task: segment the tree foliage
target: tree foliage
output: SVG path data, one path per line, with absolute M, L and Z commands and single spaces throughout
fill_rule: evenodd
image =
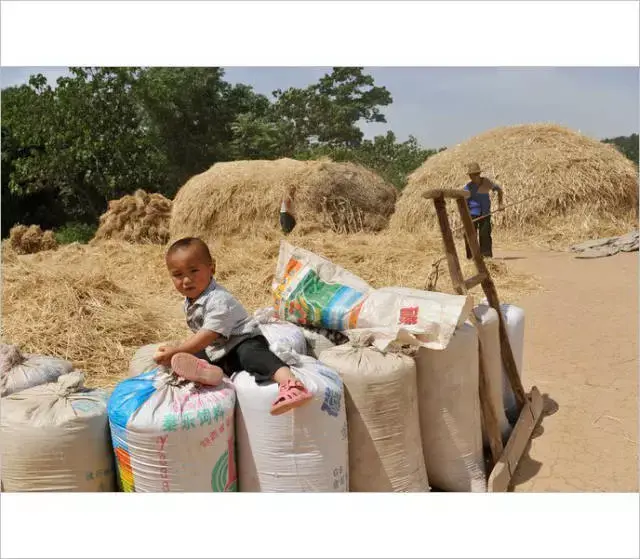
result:
M 141 123 L 140 112 L 130 89 L 137 72 L 124 68 L 102 68 L 94 69 L 72 68 L 70 77 L 59 78 L 55 89 L 48 85 L 41 75 L 31 78 L 29 85 L 3 91 L 2 100 L 3 123 L 21 148 L 21 155 L 11 161 L 9 192 L 18 197 L 48 192 L 53 193 L 63 208 L 65 217 L 86 221 L 95 221 L 104 210 L 108 200 L 119 197 L 138 188 L 154 186 L 162 168 L 164 155 L 156 149 Z
M 416 138 L 411 135 L 406 142 L 398 142 L 394 133 L 390 131 L 385 135 L 380 135 L 371 140 L 363 140 L 357 148 L 352 148 L 341 146 L 336 147 L 324 145 L 298 154 L 299 159 L 313 159 L 325 156 L 329 157 L 335 161 L 349 161 L 358 163 L 368 167 L 380 174 L 384 179 L 401 189 L 406 185 L 408 175 L 417 168 L 430 156 L 436 153 L 436 150 L 425 149 L 420 147 Z
M 637 133 L 635 133 L 628 136 L 621 136 L 609 139 L 604 139 L 603 142 L 612 144 L 623 153 L 623 154 L 637 165 L 639 162 L 639 137 Z
M 275 101 L 273 108 L 274 119 L 280 121 L 287 134 L 287 148 L 294 153 L 306 149 L 311 144 L 334 147 L 357 147 L 362 143 L 363 133 L 357 123 L 362 122 L 386 122 L 385 116 L 379 109 L 392 103 L 392 97 L 385 87 L 375 86 L 373 78 L 363 72 L 361 67 L 334 67 L 332 72 L 306 88 L 290 88 L 285 91 L 279 90 L 274 91 Z

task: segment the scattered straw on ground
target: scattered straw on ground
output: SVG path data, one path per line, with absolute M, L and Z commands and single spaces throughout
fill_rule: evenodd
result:
M 164 246 L 107 241 L 90 245 L 69 244 L 54 252 L 15 257 L 3 263 L 3 342 L 18 344 L 23 351 L 50 354 L 68 359 L 87 373 L 90 383 L 96 386 L 111 387 L 126 376 L 129 360 L 137 348 L 144 344 L 183 338 L 188 332 L 182 312 L 182 299 L 174 289 L 164 265 Z M 292 235 L 289 239 L 292 243 L 317 252 L 352 271 L 375 287 L 396 285 L 424 289 L 432 262 L 442 255 L 440 238 L 419 238 L 408 234 L 342 235 L 329 233 L 320 235 Z M 250 241 L 216 239 L 209 244 L 217 261 L 217 280 L 237 296 L 249 311 L 271 303 L 271 284 L 279 250 L 279 240 L 257 239 Z M 511 273 L 504 263 L 492 270 L 502 300 L 516 302 L 519 295 L 537 288 L 532 278 Z M 436 287 L 441 291 L 452 292 L 446 265 Z
M 127 195 L 120 199 L 110 201 L 107 211 L 100 218 L 100 223 L 94 239 L 99 240 L 113 239 L 136 243 L 152 243 L 165 244 L 169 238 L 169 226 L 172 202 L 158 193 L 149 194 L 142 190 L 138 190 L 132 195 Z
M 282 159 L 275 161 L 245 161 L 218 163 L 205 172 L 191 178 L 180 190 L 174 200 L 171 223 L 171 237 L 176 238 L 189 235 L 245 236 L 252 235 L 279 234 L 279 212 L 283 196 L 287 193 L 292 197 L 297 224 L 298 233 L 307 233 L 331 231 L 339 233 L 376 232 L 385 228 L 394 209 L 397 192 L 395 188 L 370 170 L 352 163 L 335 163 L 328 160 L 310 161 L 298 161 L 290 159 Z
M 56 249 L 58 245 L 52 230 L 42 231 L 39 225 L 32 225 L 28 227 L 23 225 L 16 225 L 10 230 L 9 239 L 9 245 L 16 254 L 31 254 L 43 251 Z
M 496 228 L 515 238 L 532 237 L 543 243 L 567 243 L 577 240 L 624 233 L 637 225 L 638 195 L 638 172 L 636 167 L 613 147 L 559 126 L 543 124 L 530 124 L 491 130 L 431 157 L 410 176 L 408 184 L 398 202 L 390 224 L 390 230 L 415 232 L 432 230 L 437 226 L 432 202 L 421 198 L 424 192 L 437 188 L 461 188 L 467 182 L 466 165 L 474 160 L 479 163 L 485 175 L 505 188 L 505 205 L 527 198 L 534 197 L 494 215 L 492 219 Z M 459 224 L 455 218 L 454 227 Z

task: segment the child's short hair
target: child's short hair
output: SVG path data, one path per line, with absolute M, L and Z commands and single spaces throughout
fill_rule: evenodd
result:
M 174 253 L 178 250 L 184 248 L 195 247 L 199 250 L 206 261 L 208 265 L 215 265 L 214 259 L 213 259 L 206 243 L 201 239 L 197 237 L 186 237 L 175 241 L 168 249 L 165 258 L 169 258 Z

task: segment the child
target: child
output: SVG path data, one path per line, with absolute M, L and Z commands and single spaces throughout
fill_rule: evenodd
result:
M 284 363 L 270 351 L 267 340 L 262 336 L 257 324 L 247 313 L 238 300 L 214 280 L 215 265 L 207 246 L 200 238 L 188 237 L 177 241 L 170 246 L 165 257 L 167 267 L 177 290 L 186 297 L 184 305 L 187 322 L 194 335 L 176 347 L 162 346 L 153 358 L 157 363 L 171 367 L 179 376 L 199 383 L 215 385 L 221 383 L 224 373 L 228 376 L 239 371 L 248 371 L 258 382 L 273 380 L 279 384 L 279 393 L 271 409 L 271 415 L 279 415 L 308 402 L 312 396 Z

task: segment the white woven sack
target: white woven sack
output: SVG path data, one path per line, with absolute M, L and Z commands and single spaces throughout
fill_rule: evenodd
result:
M 390 287 L 374 290 L 360 278 L 320 256 L 282 241 L 272 288 L 274 295 L 274 306 L 279 316 L 287 321 L 344 332 L 351 330 L 367 331 L 375 334 L 374 346 L 384 350 L 392 342 L 411 343 L 441 350 L 446 347 L 456 327 L 464 323 L 472 308 L 472 298 L 468 296 L 444 294 L 397 287 Z
M 142 346 L 135 352 L 130 361 L 128 373 L 129 377 L 137 376 L 143 373 L 148 372 L 157 368 L 158 364 L 154 361 L 153 357 L 157 351 L 162 346 L 167 346 L 178 345 L 178 341 L 169 341 L 167 342 L 156 343 Z
M 198 385 L 181 379 L 162 366 L 153 370 L 123 381 L 116 386 L 109 400 L 108 413 L 121 488 L 126 492 L 219 492 L 236 490 L 234 419 L 235 394 L 231 382 L 225 379 L 218 387 Z
M 342 382 L 336 372 L 313 358 L 286 351 L 283 347 L 272 347 L 273 351 L 288 363 L 296 377 L 303 382 L 314 398 L 303 406 L 278 416 L 270 415 L 271 406 L 278 394 L 278 387 L 276 383 L 257 384 L 252 376 L 246 372 L 237 373 L 233 378 L 238 400 L 237 429 L 239 486 L 241 492 L 346 492 L 348 488 L 348 459 L 347 426 Z
M 0 396 L 4 397 L 28 388 L 42 384 L 53 382 L 61 375 L 72 371 L 73 367 L 69 361 L 48 356 L 35 354 L 22 354 L 16 345 L 0 344 Z
M 496 414 L 497 422 L 503 441 L 507 440 L 511 431 L 511 427 L 505 414 L 503 403 L 503 390 L 502 367 L 501 346 L 499 332 L 499 320 L 498 313 L 488 305 L 478 305 L 473 311 L 477 321 L 477 329 L 482 350 L 482 361 L 489 386 L 489 399 Z M 483 421 L 483 440 L 486 448 L 490 444 Z
M 106 406 L 108 395 L 104 390 L 91 390 L 83 388 L 83 374 L 76 371 L 58 377 L 57 382 L 38 385 L 13 394 L 2 399 L 0 429 L 2 440 L 2 483 L 4 491 L 89 492 L 112 491 L 116 489 L 114 466 L 109 434 Z
M 425 492 L 429 490 L 421 439 L 417 397 L 416 368 L 413 358 L 397 353 L 383 353 L 371 347 L 354 342 L 326 350 L 321 355 L 322 361 L 337 371 L 343 379 L 346 389 L 346 406 L 349 437 L 349 466 L 350 492 Z
M 289 322 L 279 320 L 273 308 L 268 307 L 257 310 L 254 314 L 254 317 L 262 334 L 271 346 L 283 346 L 300 354 L 307 354 L 307 343 L 301 327 Z
M 504 303 L 499 306 L 505 323 L 505 327 L 519 376 L 522 382 L 523 376 L 525 314 L 523 309 L 512 304 Z M 519 412 L 510 381 L 502 364 L 503 378 L 503 394 L 504 406 L 507 416 L 510 421 L 515 422 L 518 418 Z M 481 303 L 488 304 L 486 298 Z
M 469 324 L 464 324 L 452 337 L 448 347 L 443 350 L 420 349 L 416 356 L 419 408 L 423 449 L 428 476 L 432 487 L 445 491 L 470 492 L 485 492 L 487 487 L 484 462 L 479 395 L 478 331 Z
M 382 350 L 392 343 L 408 344 L 439 350 L 446 348 L 457 327 L 461 326 L 466 321 L 473 306 L 473 298 L 467 295 L 456 295 L 392 286 L 371 291 L 364 300 L 357 319 L 357 325 L 351 332 L 369 333 L 374 335 L 373 345 Z

